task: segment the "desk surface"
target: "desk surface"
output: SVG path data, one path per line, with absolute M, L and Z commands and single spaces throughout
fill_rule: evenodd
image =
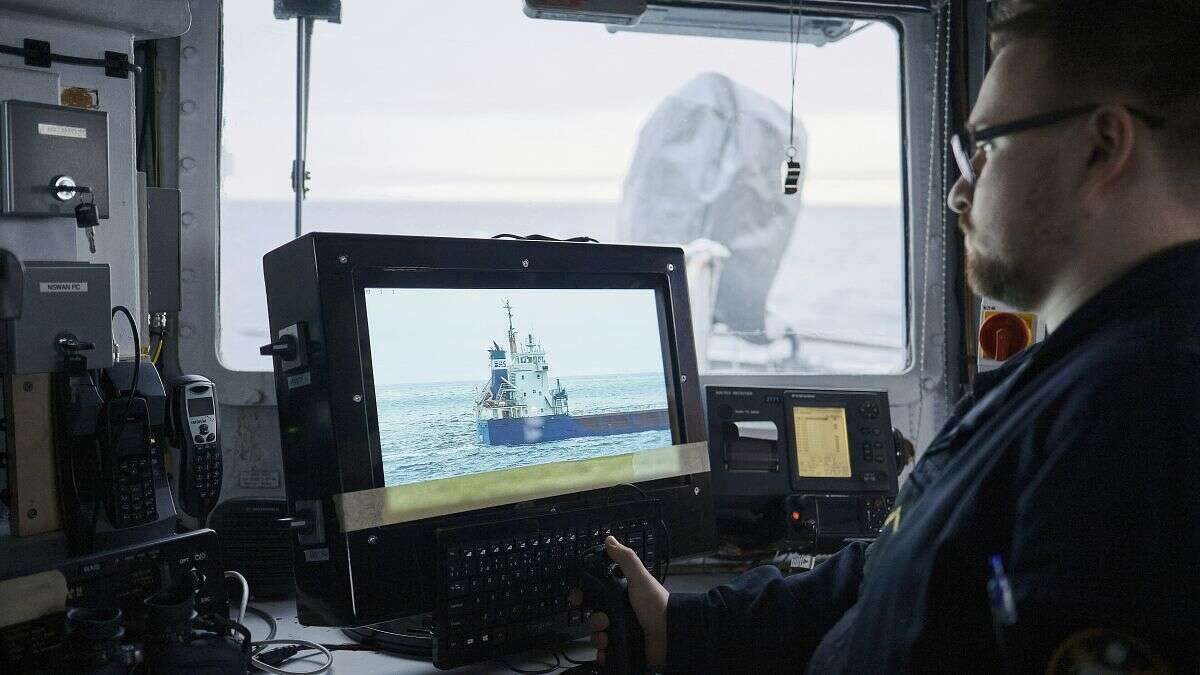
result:
M 384 653 L 360 651 L 334 651 L 333 673 L 372 675 L 408 675 L 441 673 L 472 674 L 512 672 L 498 662 L 484 663 L 448 671 L 437 670 L 430 661 Z M 340 629 L 301 626 L 297 621 L 294 600 L 272 602 L 256 602 L 252 604 L 275 617 L 278 624 L 277 639 L 298 638 L 320 643 L 337 644 L 353 642 Z M 732 575 L 678 575 L 669 578 L 667 585 L 670 590 L 684 592 L 704 591 L 728 579 Z M 537 651 L 508 659 L 512 665 L 525 669 L 537 670 L 553 664 L 554 658 Z M 244 621 L 256 639 L 264 639 L 268 631 L 264 620 L 248 613 Z M 569 647 L 567 652 L 574 660 L 586 660 L 594 658 L 594 652 L 584 640 Z M 324 656 L 316 656 L 311 659 L 290 660 L 284 667 L 290 670 L 305 670 L 319 664 Z M 564 669 L 572 665 L 564 660 L 561 664 Z

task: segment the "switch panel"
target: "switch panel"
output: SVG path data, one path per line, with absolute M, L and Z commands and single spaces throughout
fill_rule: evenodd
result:
M 24 101 L 0 101 L 0 216 L 21 216 L 74 217 L 77 204 L 94 201 L 99 218 L 109 218 L 108 120 L 106 112 Z M 70 190 L 72 186 L 89 188 L 90 194 L 80 190 Z
M 58 372 L 64 369 L 64 351 L 57 346 L 58 338 L 71 334 L 78 342 L 91 344 L 93 348 L 80 351 L 90 369 L 106 368 L 112 364 L 109 265 L 88 263 L 25 261 L 24 266 L 20 318 L 5 320 L 0 336 L 5 344 L 5 357 L 0 364 L 0 372 L 24 374 Z

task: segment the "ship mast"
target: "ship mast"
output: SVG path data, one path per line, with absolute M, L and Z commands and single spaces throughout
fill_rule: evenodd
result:
M 517 350 L 515 330 L 513 324 L 513 317 L 511 303 L 506 299 L 503 306 L 507 311 L 509 327 L 508 330 L 509 352 L 510 355 L 515 356 Z

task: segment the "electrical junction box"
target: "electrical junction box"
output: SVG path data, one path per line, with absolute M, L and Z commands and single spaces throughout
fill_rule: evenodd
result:
M 148 291 L 148 313 L 177 312 L 181 310 L 180 268 L 181 264 L 181 197 L 179 189 L 147 187 L 146 192 L 146 220 Z
M 0 101 L 0 216 L 74 217 L 75 207 L 81 202 L 94 201 L 99 218 L 109 218 L 108 118 L 106 112 L 24 101 Z M 86 186 L 92 193 L 66 189 L 56 192 L 56 186 L 63 188 Z
M 92 343 L 93 349 L 78 352 L 86 358 L 89 369 L 106 368 L 112 365 L 112 338 L 110 282 L 108 265 L 90 263 L 25 261 L 21 287 L 21 314 L 19 318 L 5 321 L 3 335 L 5 360 L 0 366 L 0 372 L 15 374 L 45 373 L 62 371 L 65 365 L 64 354 L 56 345 L 58 338 L 70 332 L 78 341 Z

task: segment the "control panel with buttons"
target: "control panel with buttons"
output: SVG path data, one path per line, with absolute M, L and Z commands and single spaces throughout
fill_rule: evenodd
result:
M 900 462 L 891 422 L 887 391 L 817 390 L 707 386 L 708 420 L 713 487 L 717 497 L 741 498 L 779 496 L 798 493 L 895 493 Z

